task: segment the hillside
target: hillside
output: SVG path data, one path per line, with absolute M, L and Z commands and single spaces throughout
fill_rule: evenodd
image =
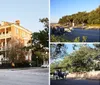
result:
M 99 26 L 100 28 L 100 6 L 98 6 L 98 9 L 97 7 L 94 11 L 93 9 L 91 12 L 82 11 L 84 12 L 79 12 L 75 14 L 63 16 L 64 17 L 60 18 L 58 23 L 64 25 L 72 26 L 72 23 L 76 24 L 74 25 L 77 26 L 84 23 L 84 25 L 88 26 L 86 25 L 90 26 L 90 25 L 94 26 L 92 25 Z

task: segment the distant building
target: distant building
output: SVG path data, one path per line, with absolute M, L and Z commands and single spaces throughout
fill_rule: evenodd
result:
M 29 45 L 27 43 L 31 38 L 31 34 L 32 32 L 26 29 L 20 25 L 20 21 L 18 20 L 16 20 L 15 23 L 12 23 L 3 21 L 0 25 L 0 52 L 5 51 L 8 44 L 11 39 L 12 41 L 12 37 L 13 38 L 20 40 L 21 43 L 25 46 Z M 0 62 L 2 58 L 3 60 L 4 56 L 1 52 L 0 55 Z M 26 56 L 26 59 L 31 60 L 31 56 Z

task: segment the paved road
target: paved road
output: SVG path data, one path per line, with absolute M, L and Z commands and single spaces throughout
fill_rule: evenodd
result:
M 49 80 L 48 79 L 48 69 L 46 68 L 47 69 L 37 68 L 32 68 L 28 69 L 0 69 L 0 85 L 48 85 Z
M 67 79 L 65 80 L 51 80 L 51 84 L 49 85 L 100 85 L 100 81 L 92 80 L 84 80 L 76 79 L 78 80 L 72 79 Z

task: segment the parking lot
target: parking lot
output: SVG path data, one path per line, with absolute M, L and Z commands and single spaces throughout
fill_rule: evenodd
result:
M 49 77 L 48 72 L 48 68 L 26 68 L 22 69 L 0 69 L 0 85 L 48 85 L 49 80 L 48 79 L 48 75 Z

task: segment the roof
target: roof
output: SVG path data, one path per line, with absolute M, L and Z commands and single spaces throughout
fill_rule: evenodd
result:
M 27 29 L 20 25 L 15 24 L 17 23 L 6 22 L 8 21 L 3 21 L 1 22 L 5 25 L 0 25 L 0 27 L 8 26 L 15 25 L 20 27 L 26 30 L 31 33 L 33 33 L 31 31 Z
M 22 28 L 23 28 L 31 33 L 33 33 L 31 31 L 27 29 L 20 25 L 17 25 L 18 26 Z M 15 23 L 13 24 L 16 25 Z

